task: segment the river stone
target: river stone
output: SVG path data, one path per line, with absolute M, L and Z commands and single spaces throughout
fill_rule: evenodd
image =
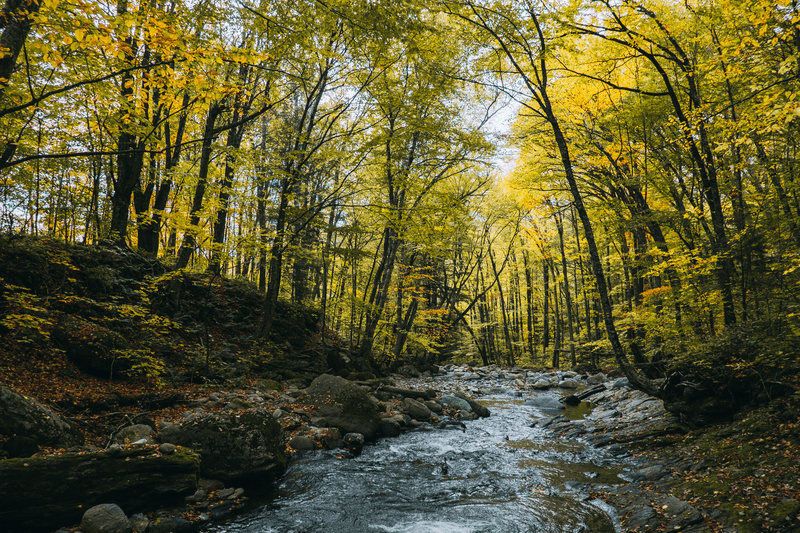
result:
M 365 440 L 364 436 L 358 433 L 347 433 L 343 438 L 343 447 L 351 452 L 355 456 L 359 456 L 363 448 Z
M 130 522 L 134 533 L 145 533 L 148 529 L 150 525 L 150 521 L 144 514 L 138 513 L 140 514 L 135 514 L 130 518 Z
M 157 436 L 162 443 L 169 443 L 194 449 L 202 456 L 201 473 L 206 477 L 227 480 L 250 477 L 276 476 L 283 472 L 288 460 L 285 451 L 286 436 L 279 423 L 266 410 L 254 409 L 235 414 L 207 413 L 187 421 L 162 429 Z
M 455 396 L 465 401 L 469 404 L 471 411 L 480 417 L 484 418 L 490 416 L 489 409 L 470 398 L 461 392 L 456 392 Z
M 538 379 L 531 387 L 538 390 L 542 390 L 549 389 L 551 385 L 549 380 L 545 379 Z
M 403 411 L 414 419 L 423 421 L 431 418 L 431 410 L 426 405 L 411 398 L 405 398 L 401 404 Z
M 290 440 L 289 445 L 294 449 L 299 451 L 303 451 L 314 450 L 316 447 L 314 440 L 306 436 L 299 435 L 294 437 Z
M 115 504 L 101 504 L 88 509 L 84 514 L 81 523 L 81 527 L 84 533 L 132 533 L 132 525 L 122 509 Z
M 143 424 L 136 424 L 122 429 L 115 435 L 113 441 L 119 444 L 135 443 L 140 440 L 144 439 L 143 444 L 154 444 L 155 442 L 152 437 L 154 431 L 151 426 Z
M 613 383 L 612 386 L 613 389 L 630 388 L 630 384 L 628 378 L 626 377 L 616 379 Z
M 539 396 L 541 397 L 530 398 L 526 400 L 524 405 L 532 406 L 545 411 L 556 411 L 563 410 L 564 406 L 559 400 L 552 396 Z
M 315 379 L 307 389 L 305 401 L 320 406 L 318 416 L 325 418 L 329 426 L 338 428 L 342 434 L 353 433 L 360 433 L 369 441 L 377 436 L 379 428 L 380 414 L 376 403 L 372 401 L 367 393 L 357 385 L 341 377 L 324 374 Z
M 65 420 L 32 397 L 20 394 L 9 387 L 0 385 L 0 434 L 11 436 L 16 435 L 29 438 L 41 445 L 48 446 L 69 447 L 84 444 L 84 437 L 78 428 Z
M 588 385 L 597 385 L 609 381 L 604 373 L 599 373 L 588 377 L 586 381 Z
M 559 382 L 558 385 L 560 388 L 571 389 L 575 389 L 579 387 L 578 383 L 574 380 L 570 379 L 566 379 L 564 380 Z
M 441 399 L 441 403 L 445 406 L 457 409 L 466 412 L 471 412 L 472 409 L 470 405 L 466 400 L 450 395 L 443 395 Z
M 434 413 L 441 414 L 443 410 L 442 406 L 439 402 L 432 400 L 428 400 L 424 402 L 424 404 L 430 411 Z
M 401 427 L 397 420 L 393 419 L 382 419 L 379 425 L 379 432 L 382 437 L 398 437 L 401 433 Z

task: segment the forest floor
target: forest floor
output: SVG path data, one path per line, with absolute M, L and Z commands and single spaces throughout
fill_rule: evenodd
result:
M 0 248 L 0 383 L 33 397 L 76 422 L 85 434 L 87 446 L 107 447 L 111 434 L 130 422 L 133 415 L 155 420 L 177 420 L 186 409 L 184 403 L 208 394 L 208 390 L 249 390 L 256 380 L 274 382 L 277 389 L 291 385 L 302 387 L 328 368 L 324 350 L 320 349 L 315 315 L 307 309 L 286 309 L 276 325 L 277 336 L 268 344 L 254 344 L 251 339 L 261 298 L 252 287 L 203 275 L 183 278 L 179 305 L 168 305 L 165 289 L 173 278 L 163 266 L 124 251 L 84 247 L 67 248 L 51 241 L 3 242 Z M 704 467 L 680 473 L 680 496 L 707 515 L 706 523 L 713 532 L 800 531 L 800 392 L 754 407 L 718 424 L 696 428 L 683 435 L 670 435 L 638 453 L 658 459 L 672 453 L 696 459 Z M 52 337 L 55 330 L 70 319 L 96 324 L 126 337 L 130 349 L 144 355 L 138 375 L 111 378 L 85 372 Z M 797 389 L 800 384 L 796 375 L 784 380 Z M 41 449 L 40 454 L 59 453 L 56 449 Z M 740 517 L 731 525 L 731 515 Z

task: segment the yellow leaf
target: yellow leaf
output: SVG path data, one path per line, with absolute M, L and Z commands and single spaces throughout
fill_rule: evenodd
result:
M 83 41 L 86 32 L 82 29 L 79 29 L 75 31 L 74 35 L 76 40 L 79 42 Z

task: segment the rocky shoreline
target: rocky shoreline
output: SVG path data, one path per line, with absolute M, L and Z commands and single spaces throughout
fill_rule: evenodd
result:
M 317 450 L 333 450 L 344 458 L 359 454 L 365 442 L 394 437 L 425 422 L 443 429 L 464 427 L 464 422 L 491 414 L 480 402 L 481 397 L 502 392 L 516 396 L 543 413 L 531 423 L 559 439 L 577 439 L 610 452 L 628 469 L 617 484 L 570 484 L 578 498 L 605 500 L 618 511 L 621 531 L 674 531 L 699 532 L 738 531 L 737 516 L 728 511 L 701 509 L 687 488 L 686 478 L 703 473 L 709 466 L 690 453 L 684 442 L 691 430 L 664 410 L 662 402 L 630 387 L 625 378 L 610 380 L 603 374 L 445 365 L 433 374 L 420 374 L 411 368 L 389 378 L 355 382 L 325 374 L 305 388 L 295 385 L 282 390 L 274 383 L 255 383 L 253 388 L 225 392 L 200 389 L 182 402 L 183 410 L 176 417 L 127 426 L 115 433 L 104 451 L 94 446 L 74 446 L 64 453 L 0 461 L 0 478 L 19 477 L 37 469 L 53 477 L 55 461 L 72 455 L 79 465 L 109 461 L 111 472 L 126 463 L 147 464 L 162 477 L 143 477 L 136 483 L 121 486 L 128 492 L 135 486 L 139 500 L 124 499 L 124 491 L 92 488 L 108 497 L 86 505 L 75 502 L 86 500 L 86 494 L 63 495 L 56 483 L 50 490 L 49 499 L 72 511 L 63 515 L 64 523 L 83 518 L 81 526 L 61 529 L 57 533 L 164 533 L 193 530 L 200 524 L 243 506 L 248 498 L 240 485 L 247 481 L 271 482 L 284 470 L 293 453 Z M 0 497 L 18 509 L 30 508 L 40 487 L 35 484 L 27 489 L 0 484 Z M 796 531 L 798 504 L 786 501 L 779 516 L 771 516 L 774 531 Z M 585 418 L 564 416 L 568 405 L 588 401 L 596 406 Z M 32 512 L 20 530 L 35 531 L 40 512 Z M 139 511 L 162 507 L 157 511 L 127 517 L 122 509 Z M 65 481 L 66 492 L 91 492 L 86 485 L 76 488 Z M 174 478 L 165 478 L 163 464 L 174 464 Z M 155 505 L 160 496 L 170 506 Z

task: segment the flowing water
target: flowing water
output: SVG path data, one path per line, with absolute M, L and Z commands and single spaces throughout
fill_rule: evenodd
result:
M 580 489 L 582 483 L 621 483 L 616 474 L 622 471 L 610 456 L 577 441 L 555 439 L 542 429 L 530 428 L 531 418 L 537 411 L 508 396 L 496 395 L 480 400 L 491 409 L 491 417 L 466 423 L 466 429 L 435 429 L 426 425 L 393 439 L 386 439 L 365 447 L 363 453 L 355 459 L 341 459 L 333 452 L 310 453 L 296 459 L 280 482 L 274 496 L 261 507 L 239 515 L 227 524 L 211 524 L 204 532 L 290 533 L 335 532 L 457 533 L 576 532 L 613 533 L 619 529 L 613 510 L 601 502 L 592 500 Z

